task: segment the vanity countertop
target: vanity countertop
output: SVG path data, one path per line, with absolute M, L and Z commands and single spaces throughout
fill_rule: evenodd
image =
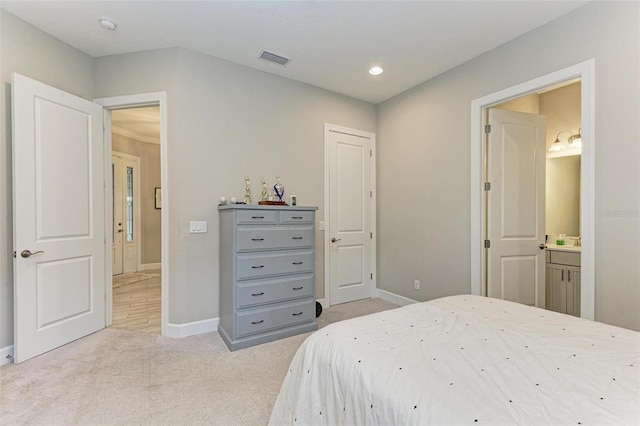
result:
M 576 252 L 580 253 L 581 251 L 581 246 L 567 245 L 546 244 L 546 248 L 547 250 L 560 251 L 572 252 Z

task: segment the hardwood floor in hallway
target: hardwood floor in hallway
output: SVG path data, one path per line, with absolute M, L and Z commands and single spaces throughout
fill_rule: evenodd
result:
M 141 272 L 121 274 L 113 277 L 113 322 L 111 327 L 126 330 L 160 334 L 161 330 L 161 280 L 160 269 Z

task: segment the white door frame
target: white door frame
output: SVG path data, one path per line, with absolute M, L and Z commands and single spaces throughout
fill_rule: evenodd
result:
M 135 236 L 136 252 L 136 272 L 142 271 L 141 252 L 142 239 L 141 238 L 141 208 L 139 205 L 139 200 L 141 200 L 140 186 L 141 174 L 141 161 L 140 157 L 116 151 L 112 151 L 112 156 L 117 156 L 124 160 L 129 160 L 135 162 L 134 181 L 134 199 L 137 201 L 134 204 L 134 229 L 138 236 Z M 123 254 L 124 252 L 124 245 L 125 243 L 123 239 Z
M 162 197 L 161 202 L 161 295 L 161 334 L 166 336 L 168 331 L 169 283 L 170 250 L 169 245 L 169 187 L 168 164 L 167 115 L 167 107 L 166 92 L 155 92 L 150 93 L 93 99 L 105 108 L 104 130 L 105 134 L 105 164 L 110 166 L 112 149 L 111 130 L 111 110 L 118 109 L 158 105 L 160 112 L 160 157 Z M 107 286 L 107 295 L 106 314 L 107 326 L 112 324 L 112 304 L 113 297 L 112 286 Z M 105 206 L 107 210 L 105 228 L 108 233 L 112 220 L 112 204 L 110 192 L 107 190 Z M 108 254 L 107 265 L 107 283 L 112 281 L 111 268 L 112 263 L 111 250 L 107 250 Z M 111 176 L 106 184 L 111 185 Z
M 324 246 L 324 299 L 320 301 L 325 308 L 331 306 L 330 285 L 330 258 L 331 254 L 330 231 L 330 218 L 329 214 L 330 210 L 330 157 L 329 134 L 330 131 L 370 138 L 371 142 L 370 170 L 371 176 L 371 186 L 372 196 L 370 197 L 371 225 L 370 231 L 374 234 L 371 240 L 371 267 L 373 271 L 373 279 L 371 279 L 371 287 L 370 291 L 371 297 L 375 297 L 375 291 L 377 287 L 377 247 L 376 204 L 376 137 L 375 133 L 354 129 L 324 122 L 324 205 L 323 212 L 325 225 L 322 238 Z
M 595 320 L 595 58 L 577 64 L 474 100 L 471 104 L 471 275 L 471 294 L 483 295 L 482 281 L 485 269 L 483 226 L 485 218 L 483 206 L 484 158 L 484 112 L 486 108 L 525 95 L 577 78 L 581 78 L 581 116 L 583 141 L 581 163 L 581 186 L 580 190 L 581 228 L 580 235 L 582 239 L 581 258 L 581 318 Z

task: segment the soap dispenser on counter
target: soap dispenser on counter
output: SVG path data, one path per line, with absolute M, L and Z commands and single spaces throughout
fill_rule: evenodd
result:
M 556 245 L 560 246 L 564 246 L 565 244 L 565 240 L 566 234 L 558 234 L 558 237 L 556 241 Z

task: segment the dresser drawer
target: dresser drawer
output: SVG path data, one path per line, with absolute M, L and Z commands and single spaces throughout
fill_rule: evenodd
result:
M 271 254 L 245 254 L 237 255 L 237 276 L 238 280 L 298 273 L 313 272 L 314 266 L 314 257 L 312 249 L 303 251 L 294 251 L 282 253 L 282 252 Z
M 236 223 L 239 224 L 276 224 L 277 211 L 261 210 L 237 210 Z
M 299 298 L 308 297 L 313 294 L 314 278 L 314 274 L 301 277 L 256 282 L 250 281 L 251 284 L 237 284 L 237 309 L 244 308 L 275 302 L 291 300 Z
M 237 337 L 241 337 L 262 332 L 280 328 L 304 322 L 313 321 L 315 317 L 315 299 L 311 299 L 303 301 L 289 304 L 274 308 L 274 307 L 255 310 L 247 312 L 238 312 L 236 315 Z
M 314 211 L 280 211 L 280 217 L 279 224 L 313 224 L 314 218 Z
M 248 251 L 285 249 L 292 248 L 312 248 L 313 243 L 313 227 L 310 226 L 306 227 L 283 227 L 277 228 L 237 227 L 237 252 Z

